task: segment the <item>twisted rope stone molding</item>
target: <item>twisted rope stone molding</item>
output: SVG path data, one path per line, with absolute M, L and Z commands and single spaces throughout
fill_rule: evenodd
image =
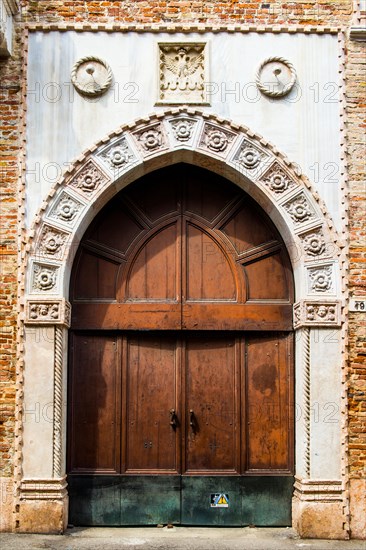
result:
M 63 387 L 63 328 L 59 326 L 55 326 L 54 359 L 54 392 L 53 415 L 53 477 L 60 477 L 62 473 L 62 419 Z
M 305 443 L 304 459 L 305 465 L 305 469 L 307 477 L 310 477 L 311 469 L 311 462 L 310 445 L 311 441 L 310 424 L 311 389 L 311 380 L 310 365 L 311 361 L 310 354 L 310 328 L 304 328 L 303 331 L 304 338 L 303 357 L 303 366 L 304 388 L 304 395 L 303 399 L 304 413 Z
M 266 95 L 271 97 L 278 98 L 283 97 L 289 93 L 293 87 L 296 81 L 296 72 L 291 62 L 286 59 L 282 57 L 277 56 L 273 56 L 265 59 L 260 65 L 256 73 L 255 79 L 256 85 L 261 92 Z M 277 90 L 272 89 L 271 85 L 267 82 L 262 82 L 261 78 L 262 76 L 262 72 L 266 65 L 271 63 L 276 63 L 285 66 L 289 70 L 290 76 L 288 83 L 284 85 L 281 89 Z M 277 75 L 281 73 L 281 69 L 277 67 L 273 72 L 277 79 Z
M 93 56 L 85 56 L 77 61 L 74 65 L 71 72 L 71 81 L 77 91 L 86 96 L 94 96 L 94 97 L 102 95 L 106 91 L 107 91 L 111 84 L 113 75 L 110 67 L 106 61 L 100 58 Z M 90 64 L 84 69 L 90 76 L 90 82 L 86 84 L 82 84 L 78 79 L 78 72 L 82 65 L 88 63 Z M 102 66 L 106 70 L 106 75 L 103 82 L 96 82 L 94 76 L 95 68 L 95 64 Z
M 25 273 L 26 281 L 26 322 L 38 324 L 51 322 L 68 324 L 67 318 L 68 305 L 62 305 L 66 313 L 58 315 L 51 307 L 41 307 L 67 299 L 70 269 L 79 242 L 86 228 L 97 213 L 116 193 L 142 175 L 172 163 L 187 162 L 206 168 L 231 180 L 252 196 L 270 216 L 283 236 L 293 265 L 298 300 L 335 301 L 340 299 L 341 287 L 339 258 L 344 244 L 334 229 L 333 223 L 322 200 L 297 165 L 293 164 L 271 144 L 248 128 L 193 108 L 181 107 L 156 113 L 119 128 L 82 153 L 55 185 L 42 205 L 30 231 Z M 321 309 L 318 321 L 323 319 Z

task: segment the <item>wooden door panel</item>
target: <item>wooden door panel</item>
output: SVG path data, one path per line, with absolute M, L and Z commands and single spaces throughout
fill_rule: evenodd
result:
M 292 365 L 292 335 L 281 334 L 265 335 L 248 337 L 246 344 L 246 394 L 244 398 L 246 417 L 243 421 L 243 427 L 247 426 L 246 433 L 242 435 L 246 439 L 247 459 L 246 468 L 248 472 L 269 472 L 274 471 L 291 472 L 293 460 L 292 452 L 293 444 L 293 392 L 291 363 Z
M 139 334 L 128 338 L 126 365 L 126 401 L 127 405 L 126 418 L 125 452 L 126 456 L 126 473 L 178 473 L 179 467 L 178 427 L 170 424 L 180 417 L 178 390 L 179 381 L 179 356 L 177 352 L 176 337 L 161 334 L 149 335 Z M 172 410 L 176 411 L 174 417 L 170 416 Z
M 101 334 L 97 335 L 89 334 L 73 334 L 71 346 L 72 371 L 70 375 L 71 401 L 71 411 L 69 417 L 69 432 L 71 436 L 69 447 L 69 461 L 71 473 L 81 472 L 118 473 L 120 462 L 120 414 L 121 406 L 120 397 L 121 393 L 120 378 L 120 356 L 116 337 Z
M 120 264 L 107 259 L 85 250 L 83 250 L 81 255 L 78 260 L 79 265 L 78 274 L 74 287 L 73 295 L 74 299 L 87 300 L 93 299 L 98 300 L 114 300 L 116 293 L 116 283 Z
M 259 213 L 253 202 L 247 199 L 242 199 L 246 202 L 222 225 L 221 229 L 232 243 L 239 254 L 263 244 L 278 239 L 276 233 L 263 218 Z
M 91 230 L 87 232 L 86 237 L 89 242 L 95 243 L 99 243 L 110 249 L 117 251 L 122 254 L 126 254 L 129 248 L 142 233 L 146 229 L 146 225 L 133 214 L 119 198 L 106 207 L 106 212 L 103 211 L 96 221 Z
M 161 222 L 161 220 L 178 214 L 181 210 L 181 174 L 175 166 L 165 168 L 165 170 L 159 171 L 159 177 L 157 178 L 155 173 L 148 174 L 142 179 L 129 186 L 123 193 L 127 200 L 129 205 L 135 208 L 136 213 L 139 211 L 142 215 L 154 225 Z
M 276 299 L 286 301 L 289 297 L 289 291 L 287 277 L 286 266 L 281 253 L 276 253 L 249 264 L 245 265 L 244 269 L 247 277 L 247 296 L 249 300 L 270 300 Z
M 143 301 L 156 300 L 168 302 L 177 302 L 180 297 L 180 241 L 178 231 L 178 224 L 174 223 L 160 230 L 156 233 L 147 241 L 134 259 L 132 266 L 129 272 L 126 287 L 126 300 L 133 301 Z
M 239 473 L 238 462 L 239 437 L 237 387 L 238 383 L 238 367 L 236 342 L 234 337 L 224 336 L 213 337 L 208 336 L 196 337 L 187 338 L 185 356 L 185 425 L 186 432 L 185 465 L 185 473 L 191 474 L 196 473 L 207 474 L 215 472 L 222 473 Z
M 187 223 L 186 230 L 186 237 L 187 241 L 186 250 L 186 290 L 185 295 L 187 301 L 215 301 L 219 300 L 232 301 L 236 301 L 237 297 L 237 284 L 234 273 L 234 269 L 223 249 L 210 235 L 195 225 Z
M 241 193 L 239 188 L 232 184 L 222 185 L 222 178 L 217 175 L 195 167 L 189 166 L 185 166 L 182 172 L 184 184 L 184 198 L 185 210 L 188 215 L 193 214 L 201 218 L 214 225 L 226 214 L 228 210 L 232 209 L 234 204 L 239 198 Z
M 158 328 L 162 330 L 179 330 L 181 327 L 181 304 L 168 303 L 133 302 L 131 303 L 73 303 L 72 329 L 131 330 L 155 330 Z
M 292 306 L 288 304 L 265 304 L 267 303 L 225 304 L 217 302 L 215 303 L 184 303 L 182 306 L 182 329 L 187 330 L 213 330 L 215 331 L 226 330 L 256 331 L 261 330 L 292 330 Z

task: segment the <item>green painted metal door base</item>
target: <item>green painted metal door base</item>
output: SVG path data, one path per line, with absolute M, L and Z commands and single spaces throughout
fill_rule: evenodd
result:
M 69 475 L 68 479 L 69 487 L 69 523 L 79 526 L 127 526 L 167 524 L 174 524 L 204 526 L 291 526 L 291 504 L 294 480 L 292 476 L 178 476 L 165 475 L 145 476 L 124 476 L 94 475 L 74 476 Z

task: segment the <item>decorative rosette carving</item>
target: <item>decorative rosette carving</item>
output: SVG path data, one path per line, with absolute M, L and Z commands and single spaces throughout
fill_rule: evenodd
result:
M 83 205 L 78 201 L 66 193 L 62 193 L 54 208 L 51 210 L 50 217 L 59 221 L 66 223 L 71 223 L 75 220 Z
M 210 150 L 216 153 L 221 153 L 227 150 L 229 144 L 234 140 L 235 134 L 210 124 L 206 124 L 203 131 L 200 142 L 200 146 Z
M 308 202 L 304 194 L 300 194 L 284 205 L 285 210 L 288 212 L 292 219 L 297 225 L 304 222 L 315 217 L 315 215 Z
M 225 150 L 228 144 L 228 139 L 225 133 L 219 130 L 212 130 L 206 134 L 206 138 L 205 141 L 208 148 L 214 151 L 221 151 Z
M 135 156 L 128 144 L 126 138 L 124 137 L 117 142 L 100 153 L 99 156 L 108 166 L 110 168 L 118 170 L 124 168 L 134 160 Z
M 239 159 L 239 160 L 244 167 L 248 169 L 252 169 L 258 166 L 259 163 L 261 159 L 261 156 L 257 150 L 253 148 L 246 148 L 240 152 Z
M 194 124 L 193 121 L 187 120 L 178 120 L 171 123 L 172 128 L 174 137 L 179 141 L 186 142 L 190 140 L 192 136 Z
M 136 139 L 140 148 L 145 154 L 155 152 L 156 150 L 165 146 L 165 137 L 163 134 L 162 129 L 160 124 L 157 124 L 145 130 L 139 132 L 133 133 Z
M 286 191 L 295 185 L 295 182 L 291 178 L 282 168 L 276 161 L 262 178 L 263 183 L 272 191 L 277 194 L 282 193 Z M 296 207 L 295 210 L 296 213 Z
M 141 143 L 146 150 L 152 150 L 157 148 L 161 146 L 162 142 L 162 138 L 161 134 L 158 130 L 154 129 L 151 129 L 141 134 L 139 139 Z
M 50 257 L 57 258 L 61 257 L 63 252 L 63 247 L 66 241 L 67 237 L 67 233 L 58 230 L 54 228 L 47 225 L 44 225 L 40 238 L 38 242 L 37 253 L 39 252 L 42 256 L 46 256 Z
M 260 164 L 268 155 L 249 140 L 245 139 L 241 144 L 239 149 L 233 158 L 234 162 L 238 164 L 247 170 L 253 170 L 257 168 Z
M 101 170 L 90 160 L 83 169 L 79 171 L 70 183 L 70 186 L 74 187 L 79 190 L 86 194 L 89 194 L 95 191 L 100 187 L 107 183 L 108 180 Z
M 301 237 L 303 244 L 304 249 L 307 255 L 313 257 L 319 256 L 325 252 L 325 247 L 326 247 L 324 238 L 321 232 L 313 232 Z
M 318 292 L 326 292 L 332 289 L 332 266 L 325 266 L 327 267 L 315 268 L 309 270 L 309 274 L 311 283 L 311 290 Z
M 38 291 L 47 291 L 51 290 L 55 287 L 56 283 L 57 271 L 58 267 L 44 266 L 39 264 L 35 264 L 34 267 L 32 289 Z

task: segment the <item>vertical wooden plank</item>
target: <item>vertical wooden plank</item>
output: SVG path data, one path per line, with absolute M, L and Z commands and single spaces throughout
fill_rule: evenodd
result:
M 180 264 L 180 251 L 177 230 L 177 222 L 165 227 L 153 235 L 144 245 L 133 260 L 132 266 L 128 274 L 127 287 L 127 299 L 140 301 L 147 300 L 176 301 L 180 298 L 180 288 L 177 288 L 177 283 L 178 261 Z
M 289 341 L 291 337 L 284 334 L 274 334 L 268 333 L 260 336 L 248 336 L 247 343 L 247 361 L 246 365 L 247 387 L 246 409 L 247 421 L 247 430 L 246 434 L 247 444 L 247 471 L 275 471 L 292 472 L 292 438 L 291 434 L 293 427 L 292 386 L 292 363 L 290 352 Z
M 70 379 L 70 404 L 71 412 L 69 422 L 70 444 L 69 455 L 70 459 L 69 472 L 99 472 L 118 473 L 120 461 L 120 363 L 117 337 L 106 334 L 74 334 L 72 338 L 72 369 Z
M 200 300 L 213 301 L 222 300 L 231 301 L 235 301 L 237 297 L 236 278 L 233 271 L 237 267 L 232 267 L 224 250 L 214 238 L 197 226 L 187 222 L 186 227 L 186 264 L 187 276 L 186 299 L 190 301 Z
M 126 473 L 178 472 L 177 455 L 177 448 L 178 426 L 174 426 L 170 422 L 175 422 L 175 416 L 171 411 L 178 412 L 178 397 L 176 391 L 178 370 L 176 348 L 176 337 L 156 334 L 148 335 L 136 334 L 128 338 L 127 367 L 127 416 L 125 421 L 127 426 L 126 447 Z
M 185 473 L 211 473 L 215 471 L 219 473 L 239 473 L 237 455 L 239 430 L 237 413 L 236 362 L 236 353 L 235 338 L 226 335 L 213 338 L 209 336 L 192 336 L 187 340 L 186 369 L 186 427 L 187 435 L 185 465 Z
M 289 281 L 287 281 L 286 260 L 283 253 L 280 252 L 258 260 L 252 263 L 248 264 L 244 268 L 248 283 L 248 300 L 269 300 L 273 299 L 284 300 L 291 300 L 291 292 L 289 288 Z

